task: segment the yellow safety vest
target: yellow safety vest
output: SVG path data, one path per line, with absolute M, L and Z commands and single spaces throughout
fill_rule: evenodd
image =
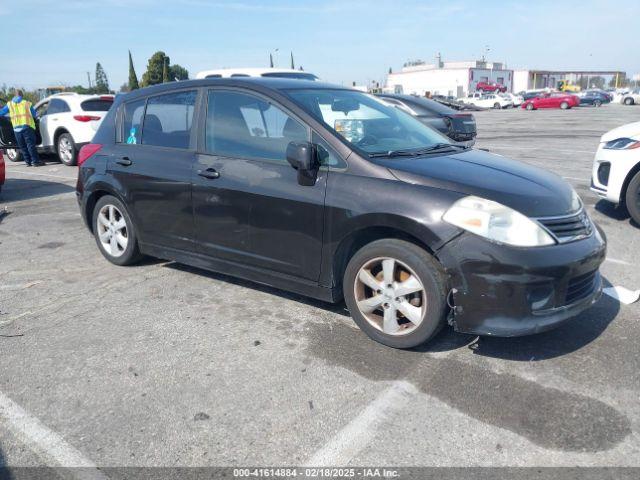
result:
M 30 110 L 32 103 L 23 99 L 20 103 L 16 103 L 12 101 L 8 102 L 10 120 L 14 128 L 17 127 L 26 125 L 34 129 L 35 129 L 35 122 Z

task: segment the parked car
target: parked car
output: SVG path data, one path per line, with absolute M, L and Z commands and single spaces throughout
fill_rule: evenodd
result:
M 504 98 L 496 94 L 486 94 L 478 92 L 473 92 L 475 93 L 471 93 L 466 97 L 461 99 L 462 102 L 474 105 L 479 107 L 486 108 L 490 108 L 499 109 L 511 107 L 512 105 L 511 101 Z
M 635 89 L 633 91 L 622 96 L 620 102 L 621 103 L 625 105 L 631 105 L 640 104 L 640 89 Z
M 611 130 L 602 136 L 595 157 L 592 174 L 591 189 L 600 197 L 617 205 L 625 205 L 633 219 L 640 225 L 640 122 L 636 122 Z
M 608 95 L 598 91 L 590 90 L 588 91 L 584 91 L 577 95 L 580 101 L 580 106 L 589 105 L 599 107 L 605 104 L 610 103 L 611 99 Z
M 224 69 L 218 69 L 202 71 L 196 75 L 196 79 L 215 78 L 255 77 L 276 78 L 299 79 L 315 81 L 320 79 L 314 74 L 298 70 L 290 69 L 268 68 L 226 68 Z
M 535 97 L 527 100 L 522 103 L 521 108 L 532 110 L 543 108 L 554 108 L 567 109 L 581 105 L 580 104 L 580 100 L 578 96 L 572 94 L 558 93 L 543 93 Z
M 38 126 L 38 152 L 47 154 L 51 153 L 56 154 L 61 162 L 66 165 L 71 166 L 76 164 L 78 151 L 84 145 L 90 142 L 114 100 L 114 95 L 85 95 L 69 92 L 64 92 L 46 98 L 35 105 L 39 119 Z M 22 156 L 13 137 L 13 131 L 8 117 L 2 117 L 0 121 L 0 135 L 5 136 L 5 145 L 9 146 L 6 151 L 9 160 L 15 162 L 22 161 Z
M 261 78 L 173 82 L 138 90 L 118 99 L 91 143 L 80 150 L 77 195 L 81 214 L 105 259 L 117 265 L 129 265 L 145 254 L 217 271 L 332 302 L 344 300 L 355 322 L 374 340 L 393 347 L 410 348 L 429 340 L 448 322 L 458 331 L 484 335 L 514 336 L 535 333 L 555 327 L 591 306 L 600 295 L 602 283 L 598 268 L 605 258 L 606 243 L 571 186 L 558 175 L 493 154 L 456 145 L 418 120 L 363 92 L 318 82 Z
M 505 92 L 507 93 L 503 93 L 497 94 L 508 101 L 510 101 L 512 105 L 514 108 L 518 107 L 524 102 L 524 98 L 522 96 L 513 94 L 514 93 Z
M 397 107 L 415 117 L 424 124 L 433 128 L 439 131 L 453 140 L 470 146 L 474 144 L 477 133 L 475 117 L 470 113 L 462 113 L 432 100 L 422 97 L 407 95 L 385 94 L 380 94 L 377 96 L 390 105 Z
M 545 93 L 550 93 L 543 90 L 533 90 L 529 91 L 524 91 L 517 94 L 522 97 L 524 102 L 525 101 L 534 98 L 535 98 Z
M 0 193 L 5 182 L 5 162 L 3 156 L 2 151 L 0 151 Z
M 477 83 L 476 88 L 477 91 L 488 92 L 496 92 L 494 93 L 502 92 L 506 92 L 507 88 L 506 86 L 497 83 L 481 81 Z

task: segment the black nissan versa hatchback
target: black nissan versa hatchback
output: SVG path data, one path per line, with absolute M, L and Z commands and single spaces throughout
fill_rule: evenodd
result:
M 354 320 L 371 338 L 392 347 L 409 348 L 427 341 L 447 322 L 458 331 L 484 335 L 513 336 L 545 331 L 580 313 L 594 303 L 601 293 L 600 265 L 605 257 L 606 243 L 571 186 L 554 174 L 499 156 L 451 144 L 447 138 L 407 114 L 365 93 L 336 86 L 298 80 L 257 79 L 209 79 L 171 83 L 139 90 L 117 99 L 92 142 L 80 151 L 77 193 L 81 213 L 103 255 L 114 264 L 127 266 L 146 254 L 232 275 L 332 302 L 344 300 Z

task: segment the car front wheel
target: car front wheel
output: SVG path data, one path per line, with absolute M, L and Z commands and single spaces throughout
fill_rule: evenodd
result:
M 529 103 L 526 105 L 526 109 L 530 111 L 534 109 L 534 105 L 532 103 Z
M 133 264 L 141 258 L 138 246 L 135 228 L 125 205 L 115 197 L 107 195 L 100 198 L 96 204 L 92 218 L 93 231 L 96 242 L 103 256 L 112 263 L 122 266 Z
M 343 285 L 345 301 L 354 321 L 372 339 L 390 347 L 399 348 L 410 348 L 420 345 L 434 336 L 444 324 L 447 311 L 445 276 L 437 261 L 423 249 L 411 243 L 395 239 L 386 239 L 373 242 L 360 249 L 351 259 L 345 271 Z
M 640 171 L 632 179 L 627 188 L 626 196 L 625 201 L 629 213 L 635 222 L 640 226 Z
M 624 104 L 627 105 L 633 105 L 634 103 L 634 102 L 633 98 L 627 98 L 624 100 Z
M 63 164 L 68 166 L 72 166 L 76 165 L 77 161 L 77 149 L 74 141 L 72 136 L 67 133 L 62 133 L 58 138 L 56 145 L 57 152 L 59 159 Z
M 6 151 L 6 155 L 9 160 L 13 162 L 20 162 L 22 159 L 22 153 L 17 149 L 7 149 Z
M 569 108 L 569 104 L 567 102 L 563 102 L 560 104 L 560 108 L 564 110 Z

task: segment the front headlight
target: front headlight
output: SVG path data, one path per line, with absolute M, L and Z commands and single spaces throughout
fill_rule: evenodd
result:
M 640 141 L 630 138 L 619 138 L 610 141 L 605 144 L 603 148 L 605 149 L 620 150 L 626 150 L 640 148 Z
M 497 242 L 520 247 L 546 246 L 555 244 L 554 240 L 540 225 L 518 212 L 512 209 L 493 201 L 473 196 L 467 196 L 454 203 L 443 216 L 443 220 L 467 231 Z
M 581 209 L 583 204 L 581 199 L 575 190 L 576 189 L 572 189 L 572 205 L 571 210 L 572 212 L 576 212 Z

